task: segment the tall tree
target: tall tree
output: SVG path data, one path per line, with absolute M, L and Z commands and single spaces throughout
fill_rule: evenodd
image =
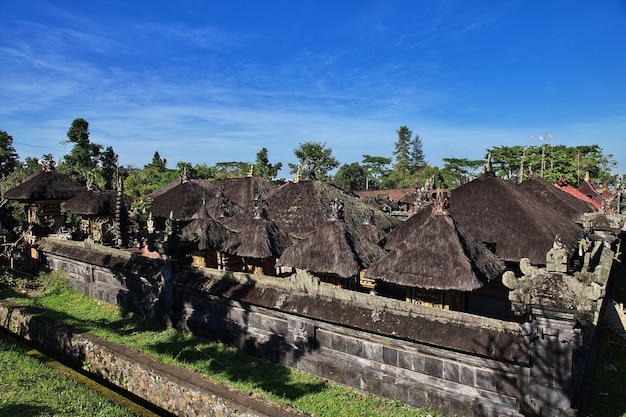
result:
M 290 171 L 292 174 L 297 172 L 300 167 L 302 172 L 310 172 L 316 179 L 325 180 L 329 178 L 328 173 L 331 170 L 338 167 L 339 163 L 332 154 L 332 148 L 327 148 L 325 143 L 310 141 L 299 143 L 299 148 L 294 149 L 294 154 L 297 158 L 299 162 L 298 164 L 289 163 Z
M 113 190 L 116 185 L 116 179 L 118 160 L 118 156 L 110 145 L 100 155 L 101 168 L 101 172 L 103 183 L 104 181 L 103 188 L 106 190 Z
M 411 163 L 411 156 L 412 136 L 413 132 L 406 126 L 401 126 L 396 132 L 398 136 L 393 153 L 395 159 L 394 170 L 400 173 L 403 173 L 409 170 Z
M 334 177 L 334 182 L 342 187 L 353 191 L 365 189 L 366 183 L 366 170 L 359 164 L 355 162 L 350 164 L 345 164 L 340 167 Z
M 264 147 L 257 153 L 254 168 L 254 172 L 255 176 L 271 181 L 273 179 L 277 176 L 279 171 L 282 167 L 281 161 L 274 165 L 269 162 L 268 154 L 268 150 Z
M 19 163 L 19 158 L 17 153 L 13 145 L 13 137 L 8 134 L 7 132 L 0 130 L 0 176 L 5 178 L 14 171 L 18 167 Z
M 417 172 L 419 169 L 424 168 L 427 164 L 423 150 L 423 147 L 421 137 L 416 133 L 410 144 L 410 165 L 409 170 L 413 173 Z
M 99 162 L 98 157 L 102 149 L 101 145 L 90 142 L 89 135 L 89 123 L 84 119 L 78 118 L 73 121 L 71 126 L 67 133 L 68 141 L 62 143 L 73 143 L 74 145 L 70 152 L 64 156 L 64 163 L 66 172 L 73 177 L 77 179 L 87 179 L 92 173 L 93 169 L 97 167 Z

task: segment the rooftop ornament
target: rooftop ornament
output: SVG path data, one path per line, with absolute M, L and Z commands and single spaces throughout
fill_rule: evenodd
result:
M 328 221 L 344 221 L 344 203 L 342 199 L 335 198 L 335 199 L 330 201 L 329 206 L 330 204 L 330 211 Z
M 254 219 L 267 219 L 267 202 L 262 198 L 260 189 L 257 187 L 254 188 L 253 212 Z
M 432 210 L 432 215 L 437 216 L 445 216 L 449 215 L 448 209 L 449 207 L 449 200 L 452 192 L 448 189 L 435 189 L 430 192 L 429 197 L 433 205 Z

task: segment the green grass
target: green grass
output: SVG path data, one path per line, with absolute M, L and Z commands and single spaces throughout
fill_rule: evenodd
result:
M 27 355 L 21 347 L 2 338 L 0 333 L 0 415 L 17 417 L 48 416 L 75 416 L 79 417 L 106 416 L 133 416 L 129 412 L 115 405 L 66 376 L 58 373 L 39 361 Z
M 127 345 L 141 352 L 158 357 L 163 362 L 182 366 L 204 375 L 217 382 L 249 392 L 286 406 L 291 406 L 318 417 L 390 416 L 411 417 L 440 416 L 441 414 L 427 410 L 408 407 L 399 402 L 356 391 L 315 376 L 267 361 L 256 359 L 224 344 L 204 341 L 186 332 L 164 327 L 144 318 L 122 312 L 116 307 L 93 299 L 70 289 L 66 283 L 63 273 L 57 271 L 49 274 L 43 274 L 27 284 L 22 283 L 23 287 L 45 287 L 44 291 L 36 295 L 29 296 L 22 292 L 0 285 L 0 298 L 10 298 L 23 305 L 37 306 L 47 310 L 47 314 L 65 323 L 73 325 L 84 331 L 89 331 L 107 340 Z

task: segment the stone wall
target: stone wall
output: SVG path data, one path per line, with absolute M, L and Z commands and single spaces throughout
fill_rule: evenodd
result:
M 478 416 L 573 415 L 575 401 L 572 375 L 586 371 L 574 368 L 576 361 L 572 360 L 581 342 L 572 337 L 574 327 L 579 325 L 575 311 L 559 310 L 559 314 L 550 316 L 550 325 L 540 324 L 543 333 L 537 331 L 537 323 L 528 326 L 456 312 L 436 309 L 371 295 L 328 287 L 306 273 L 279 278 L 176 265 L 124 255 L 117 261 L 115 252 L 99 257 L 94 255 L 96 248 L 84 248 L 80 244 L 47 240 L 40 245 L 41 260 L 54 268 L 66 269 L 78 289 L 97 298 L 143 313 L 196 333 L 200 336 L 229 343 L 255 355 L 265 357 L 355 388 L 396 399 L 413 406 L 437 409 L 448 415 Z M 560 326 L 561 331 L 549 331 Z
M 93 373 L 137 396 L 171 413 L 182 416 L 257 417 L 295 417 L 299 415 L 288 410 L 269 405 L 267 402 L 213 383 L 204 378 L 185 369 L 164 364 L 152 358 L 125 347 L 105 341 L 89 333 L 79 333 L 69 326 L 60 326 L 48 318 L 40 314 L 40 309 L 22 307 L 0 299 L 0 321 L 4 327 L 39 346 L 44 351 L 65 358 L 65 362 Z

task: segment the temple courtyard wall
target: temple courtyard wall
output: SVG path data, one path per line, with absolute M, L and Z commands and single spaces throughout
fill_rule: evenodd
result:
M 576 415 L 593 355 L 594 323 L 581 331 L 579 311 L 538 305 L 532 313 L 533 321 L 521 324 L 417 305 L 383 297 L 329 287 L 307 273 L 280 278 L 193 267 L 159 259 L 149 259 L 122 251 L 78 242 L 44 239 L 32 254 L 41 265 L 66 271 L 74 288 L 92 297 L 192 332 L 201 337 L 228 343 L 256 356 L 266 358 L 354 388 L 401 401 L 412 406 L 439 410 L 446 415 L 473 416 L 551 416 Z

